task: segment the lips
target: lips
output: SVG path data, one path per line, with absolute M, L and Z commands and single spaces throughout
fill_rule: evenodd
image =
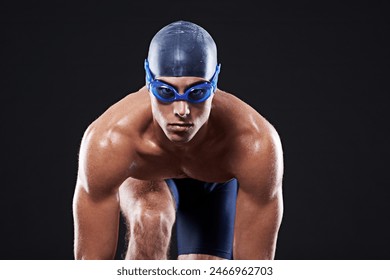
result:
M 193 127 L 193 124 L 191 123 L 187 123 L 179 122 L 177 123 L 169 123 L 168 126 L 168 130 L 175 132 L 178 132 L 187 131 Z

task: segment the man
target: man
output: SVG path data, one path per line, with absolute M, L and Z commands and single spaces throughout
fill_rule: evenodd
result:
M 273 259 L 283 210 L 282 193 L 283 157 L 280 139 L 274 127 L 252 108 L 236 97 L 217 88 L 217 82 L 220 69 L 215 42 L 206 30 L 192 22 L 178 21 L 165 26 L 153 37 L 145 63 L 146 85 L 136 92 L 128 95 L 112 106 L 90 125 L 83 136 L 79 156 L 79 168 L 73 204 L 75 227 L 75 259 L 114 259 L 117 246 L 120 212 L 126 218 L 128 231 L 128 246 L 125 259 L 167 259 L 173 223 L 177 220 L 177 239 L 179 259 Z

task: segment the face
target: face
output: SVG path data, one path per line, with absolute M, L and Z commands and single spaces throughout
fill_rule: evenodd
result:
M 213 93 L 206 101 L 199 103 L 192 103 L 182 100 L 167 103 L 159 101 L 152 93 L 150 93 L 151 101 L 152 113 L 155 120 L 161 128 L 168 139 L 173 142 L 180 143 L 186 143 L 190 141 L 207 121 L 210 115 Z M 198 77 L 160 77 L 159 80 L 169 84 L 176 88 L 179 94 L 183 94 L 187 89 L 193 85 L 205 80 Z

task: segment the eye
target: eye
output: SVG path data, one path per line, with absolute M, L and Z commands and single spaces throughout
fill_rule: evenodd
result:
M 192 90 L 191 91 L 189 94 L 189 98 L 193 100 L 197 100 L 201 99 L 207 94 L 207 90 L 206 89 L 196 88 Z
M 169 99 L 174 97 L 175 96 L 174 92 L 171 88 L 164 86 L 160 86 L 156 88 L 156 90 L 158 94 L 159 95 L 164 98 Z

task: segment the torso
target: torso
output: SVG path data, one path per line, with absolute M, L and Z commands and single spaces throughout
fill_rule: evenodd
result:
M 268 130 L 264 128 L 269 124 L 255 110 L 237 98 L 227 93 L 218 90 L 215 94 L 209 121 L 212 131 L 211 136 L 201 145 L 194 149 L 174 149 L 168 150 L 161 147 L 155 138 L 152 127 L 153 121 L 148 93 L 144 87 L 140 91 L 129 95 L 108 109 L 95 123 L 99 128 L 100 134 L 105 135 L 104 131 L 116 131 L 114 140 L 109 141 L 120 143 L 118 148 L 126 152 L 129 160 L 127 169 L 129 177 L 144 180 L 160 180 L 170 178 L 192 178 L 207 182 L 225 182 L 235 177 L 235 166 L 240 159 L 242 152 L 261 141 L 261 132 Z M 133 147 L 126 150 L 125 145 Z M 117 141 L 118 136 L 121 140 Z

